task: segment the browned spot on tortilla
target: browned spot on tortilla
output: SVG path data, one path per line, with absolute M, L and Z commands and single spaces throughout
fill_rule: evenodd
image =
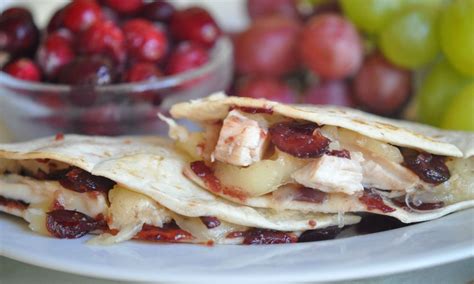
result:
M 309 226 L 313 228 L 317 227 L 316 226 L 316 221 L 314 220 L 309 220 L 308 223 Z

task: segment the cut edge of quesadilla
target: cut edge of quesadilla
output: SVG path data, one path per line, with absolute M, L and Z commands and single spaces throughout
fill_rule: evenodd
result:
M 21 143 L 0 145 L 0 211 L 21 217 L 27 221 L 31 229 L 40 233 L 61 238 L 76 238 L 88 233 L 101 234 L 89 242 L 97 244 L 110 244 L 132 239 L 167 242 L 212 243 L 224 244 L 283 243 L 298 241 L 298 237 L 306 232 L 317 234 L 319 230 L 338 232 L 342 226 L 357 223 L 361 218 L 350 214 L 342 215 L 292 211 L 277 211 L 270 209 L 255 209 L 220 199 L 195 185 L 182 175 L 182 169 L 187 162 L 186 158 L 174 150 L 170 141 L 157 138 L 113 138 L 70 135 L 61 139 L 47 138 Z
M 254 207 L 299 210 L 330 213 L 343 212 L 369 212 L 393 216 L 406 223 L 430 220 L 460 209 L 474 206 L 474 158 L 470 157 L 473 147 L 473 133 L 447 132 L 421 127 L 382 118 L 355 110 L 332 107 L 286 105 L 261 99 L 230 97 L 220 94 L 206 98 L 176 105 L 170 110 L 173 118 L 186 118 L 201 125 L 203 131 L 191 133 L 170 119 L 161 116 L 170 126 L 170 137 L 177 141 L 177 146 L 195 159 L 185 169 L 185 175 L 208 191 L 232 201 Z

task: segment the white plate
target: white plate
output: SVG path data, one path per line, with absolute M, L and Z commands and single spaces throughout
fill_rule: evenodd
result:
M 446 216 L 437 220 L 379 233 L 336 240 L 287 245 L 255 246 L 218 246 L 210 247 L 195 245 L 171 244 L 159 244 L 136 242 L 128 242 L 117 245 L 104 247 L 85 245 L 85 238 L 74 240 L 60 240 L 40 236 L 30 232 L 23 222 L 9 216 L 1 215 L 0 226 L 0 251 L 2 255 L 23 262 L 47 268 L 94 277 L 134 281 L 225 281 L 231 280 L 302 281 L 322 281 L 356 279 L 408 271 L 446 263 L 474 256 L 474 208 Z

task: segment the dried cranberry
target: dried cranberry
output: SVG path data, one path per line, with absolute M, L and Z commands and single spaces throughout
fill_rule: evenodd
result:
M 64 26 L 74 32 L 78 32 L 83 31 L 87 29 L 96 22 L 102 20 L 102 14 L 99 6 L 95 0 L 76 0 L 68 4 L 64 9 L 63 16 Z
M 334 156 L 342 158 L 351 159 L 351 156 L 349 151 L 344 149 L 342 150 L 333 150 L 326 152 L 327 155 Z
M 245 232 L 245 236 L 243 244 L 249 245 L 272 244 L 276 244 L 293 243 L 297 242 L 297 237 L 292 234 L 279 231 L 270 230 L 264 229 L 259 229 L 255 228 L 249 230 Z
M 398 206 L 401 207 L 406 210 L 410 210 L 412 208 L 418 210 L 424 211 L 425 210 L 434 210 L 439 209 L 444 207 L 444 202 L 441 201 L 437 202 L 423 202 L 419 204 L 416 204 L 412 202 L 409 202 L 409 207 L 407 203 L 406 204 L 405 196 L 397 198 L 395 198 L 391 199 L 392 202 Z
M 132 14 L 138 12 L 143 6 L 144 5 L 143 0 L 104 0 L 105 4 L 118 12 L 126 14 Z
M 317 132 L 318 125 L 311 123 L 302 123 L 293 121 L 291 122 L 281 122 L 270 127 L 269 131 L 272 142 L 276 147 L 282 151 L 299 158 L 315 158 L 320 157 L 327 152 L 330 140 L 322 135 L 318 130 Z
M 135 239 L 151 241 L 173 242 L 177 242 L 189 240 L 193 239 L 193 236 L 188 232 L 175 227 L 166 228 L 165 226 L 162 228 L 146 224 L 144 224 L 141 231 L 135 236 Z
M 193 42 L 181 42 L 176 48 L 172 54 L 170 55 L 168 63 L 166 67 L 166 73 L 171 75 L 180 73 L 195 69 L 205 64 L 209 61 L 209 56 L 207 50 L 201 45 L 197 43 Z
M 295 103 L 297 96 L 296 91 L 291 88 L 286 82 L 273 78 L 259 77 L 255 77 L 247 80 L 237 88 L 237 96 L 243 97 L 260 98 L 276 101 L 284 103 Z
M 124 62 L 126 54 L 125 47 L 125 38 L 122 30 L 111 21 L 101 21 L 93 24 L 79 36 L 78 44 L 79 48 L 78 49 L 81 53 L 90 55 L 99 54 L 107 55 L 116 62 Z
M 112 83 L 114 80 L 115 75 L 113 71 L 112 64 L 107 59 L 94 56 L 89 57 L 77 57 L 73 60 L 61 68 L 59 74 L 58 79 L 59 83 L 71 85 L 93 85 L 91 86 L 106 85 Z
M 66 210 L 56 210 L 47 213 L 46 227 L 49 232 L 55 237 L 60 238 L 69 238 L 67 239 L 79 238 L 85 235 L 91 231 L 98 229 L 100 227 L 100 223 L 88 216 L 82 213 L 76 211 Z
M 378 210 L 384 213 L 387 213 L 395 211 L 395 209 L 385 204 L 383 198 L 377 193 L 375 189 L 369 188 L 365 188 L 362 196 L 360 198 L 359 196 L 359 201 L 365 204 L 367 209 L 367 210 L 371 211 L 372 210 Z
M 21 210 L 26 210 L 29 204 L 21 200 L 17 200 L 6 198 L 0 195 L 0 205 L 9 208 L 15 208 Z
M 327 193 L 323 192 L 319 190 L 305 187 L 300 187 L 296 189 L 293 195 L 293 200 L 298 201 L 308 202 L 315 203 L 320 203 L 324 202 L 327 198 Z
M 239 200 L 244 201 L 248 198 L 247 194 L 238 188 L 222 186 L 219 179 L 215 176 L 212 169 L 206 165 L 204 161 L 195 161 L 190 163 L 190 168 L 197 176 L 203 180 L 206 185 L 208 189 L 215 193 L 219 194 L 223 194 Z
M 341 232 L 341 228 L 337 226 L 332 226 L 322 229 L 309 230 L 305 231 L 299 236 L 298 241 L 299 242 L 309 242 L 326 240 L 330 240 L 335 238 Z
M 366 214 L 361 220 L 361 222 L 355 225 L 356 232 L 360 234 L 368 234 L 373 233 L 390 230 L 400 228 L 408 225 L 393 217 L 383 215 L 373 214 Z
M 59 70 L 64 66 L 73 60 L 75 56 L 74 52 L 71 46 L 70 40 L 65 36 L 64 32 L 57 31 L 48 35 L 44 41 L 41 44 L 38 49 L 36 58 L 38 63 L 45 75 L 48 79 L 53 80 L 57 77 Z
M 107 178 L 99 176 L 95 176 L 86 171 L 79 168 L 73 167 L 67 172 L 63 178 L 59 179 L 59 183 L 65 188 L 78 192 L 82 193 L 83 192 L 97 191 L 102 192 L 107 192 L 115 186 L 115 182 Z
M 229 111 L 234 110 L 232 109 L 237 109 L 243 112 L 253 114 L 261 113 L 262 114 L 273 114 L 273 109 L 271 108 L 264 108 L 246 107 L 239 107 L 233 106 L 235 107 L 231 107 Z
M 220 29 L 211 15 L 205 9 L 198 7 L 191 7 L 183 10 L 176 11 L 172 17 L 170 25 L 170 29 L 173 36 L 178 40 L 193 41 L 208 47 L 212 47 L 221 33 Z
M 161 59 L 166 54 L 168 46 L 168 41 L 164 32 L 149 21 L 140 19 L 134 19 L 126 22 L 123 26 L 123 30 L 126 40 L 126 46 L 130 56 L 137 61 L 144 61 L 155 62 Z
M 62 8 L 57 10 L 56 11 L 50 19 L 47 26 L 47 32 L 50 33 L 58 30 L 64 27 L 64 9 L 65 7 Z
M 39 42 L 39 31 L 35 24 L 31 15 L 27 10 L 20 8 L 12 8 L 7 10 L 0 15 L 0 51 L 5 51 L 15 56 L 28 56 L 33 54 Z
M 21 58 L 6 65 L 3 70 L 5 72 L 12 76 L 22 80 L 35 81 L 40 81 L 41 77 L 40 70 L 32 60 L 25 58 Z
M 263 17 L 278 15 L 296 19 L 300 17 L 295 0 L 247 0 L 247 10 L 249 15 L 252 20 Z
M 142 10 L 142 16 L 147 19 L 151 21 L 156 21 L 165 23 L 169 23 L 172 17 L 176 10 L 174 6 L 168 2 L 167 1 L 157 0 L 159 1 L 155 1 L 145 4 L 145 5 Z
M 401 148 L 401 151 L 404 158 L 404 165 L 420 177 L 423 181 L 434 184 L 439 184 L 444 182 L 448 180 L 451 176 L 448 168 L 445 163 L 446 159 L 442 156 L 435 155 L 406 148 Z
M 219 226 L 221 223 L 219 219 L 215 217 L 211 216 L 201 216 L 200 218 L 203 224 L 209 229 L 211 229 Z

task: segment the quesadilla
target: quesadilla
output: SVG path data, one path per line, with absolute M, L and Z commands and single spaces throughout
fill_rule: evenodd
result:
M 160 138 L 144 137 L 133 137 L 113 138 L 72 135 L 58 136 L 26 142 L 0 145 L 0 211 L 24 218 L 32 230 L 50 236 L 61 238 L 77 238 L 89 233 L 100 234 L 89 242 L 99 244 L 109 244 L 132 239 L 167 242 L 211 243 L 228 244 L 252 244 L 285 243 L 321 239 L 328 235 L 334 235 L 345 225 L 357 223 L 361 217 L 349 214 L 330 214 L 292 210 L 276 210 L 269 208 L 254 208 L 229 201 L 208 192 L 186 178 L 182 173 L 191 159 L 175 149 L 173 141 Z
M 395 121 L 347 108 L 324 106 L 287 105 L 262 99 L 228 97 L 223 94 L 215 94 L 210 97 L 174 105 L 170 112 L 173 118 L 190 120 L 200 125 L 203 131 L 191 132 L 169 119 L 164 118 L 170 126 L 170 136 L 177 141 L 177 146 L 195 159 L 185 168 L 185 175 L 197 184 L 211 192 L 228 200 L 256 208 L 271 208 L 277 210 L 291 210 L 328 213 L 367 212 L 392 216 L 406 223 L 418 222 L 433 219 L 474 205 L 474 133 L 444 131 L 412 123 Z

